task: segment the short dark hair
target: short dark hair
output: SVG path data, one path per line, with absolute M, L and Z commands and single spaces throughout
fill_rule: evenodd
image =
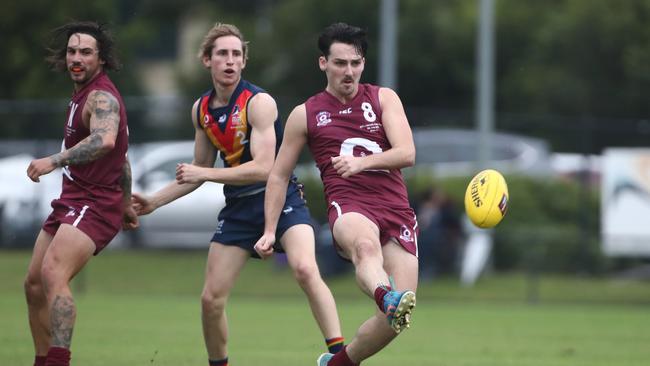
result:
M 53 30 L 51 43 L 52 47 L 48 47 L 47 50 L 50 54 L 46 57 L 46 61 L 54 71 L 63 71 L 67 70 L 66 60 L 67 46 L 69 38 L 74 34 L 78 33 L 90 35 L 96 40 L 99 53 L 99 58 L 104 61 L 103 69 L 117 71 L 122 67 L 116 54 L 115 43 L 113 37 L 106 24 L 92 21 L 74 21 Z
M 321 33 L 318 39 L 318 46 L 323 56 L 328 57 L 330 53 L 330 47 L 334 42 L 338 42 L 354 46 L 361 56 L 365 58 L 368 46 L 366 30 L 340 22 L 332 24 L 324 29 Z

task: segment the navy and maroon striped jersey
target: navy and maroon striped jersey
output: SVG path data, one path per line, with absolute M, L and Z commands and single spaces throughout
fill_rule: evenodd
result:
M 201 95 L 197 113 L 197 120 L 200 128 L 204 130 L 214 146 L 220 151 L 220 155 L 226 167 L 234 167 L 252 160 L 250 141 L 252 128 L 248 120 L 248 106 L 250 101 L 256 94 L 265 92 L 262 88 L 242 79 L 231 96 L 228 105 L 213 109 L 209 107 L 210 100 L 215 93 L 214 88 Z M 224 185 L 224 194 L 227 198 L 243 196 L 264 190 L 265 181 L 248 185 Z M 275 155 L 282 141 L 283 129 L 279 115 L 274 123 L 276 142 Z

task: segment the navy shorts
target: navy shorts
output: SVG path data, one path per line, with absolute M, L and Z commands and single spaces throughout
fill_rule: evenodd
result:
M 264 229 L 264 191 L 250 196 L 227 199 L 226 205 L 219 214 L 216 231 L 211 240 L 226 245 L 238 246 L 250 252 L 253 257 L 260 258 L 253 246 L 262 236 Z M 312 225 L 312 220 L 301 190 L 290 183 L 290 189 L 276 229 L 276 243 L 273 249 L 277 252 L 284 252 L 278 240 L 290 227 L 300 224 Z

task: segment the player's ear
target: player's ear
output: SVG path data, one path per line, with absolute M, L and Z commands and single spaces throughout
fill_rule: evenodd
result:
M 326 69 L 327 62 L 327 58 L 324 56 L 320 56 L 319 59 L 319 67 L 321 71 L 325 71 Z
M 209 69 L 210 67 L 210 61 L 211 57 L 208 55 L 204 54 L 201 59 L 204 66 L 205 67 Z

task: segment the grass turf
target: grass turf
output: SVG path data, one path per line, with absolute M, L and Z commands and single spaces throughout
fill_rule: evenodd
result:
M 462 288 L 452 279 L 421 284 L 418 294 L 418 305 L 414 314 L 412 328 L 363 365 L 458 366 L 536 365 L 642 366 L 650 359 L 650 316 L 650 285 L 646 283 L 563 277 L 541 277 L 539 284 L 539 304 L 529 306 L 525 301 L 530 286 L 523 275 L 488 276 L 472 288 Z M 137 252 L 109 251 L 94 259 L 74 283 L 78 315 L 72 347 L 74 365 L 207 365 L 201 330 L 199 299 L 205 263 L 205 252 Z M 230 342 L 229 349 L 232 365 L 314 365 L 316 357 L 324 350 L 323 340 L 312 318 L 304 297 L 286 269 L 279 269 L 271 262 L 251 261 L 240 277 L 229 302 Z M 0 365 L 30 365 L 33 355 L 21 285 L 30 253 L 19 251 L 1 251 L 0 259 Z M 373 312 L 374 304 L 356 289 L 352 275 L 327 280 L 336 296 L 345 336 L 350 339 L 359 325 Z

